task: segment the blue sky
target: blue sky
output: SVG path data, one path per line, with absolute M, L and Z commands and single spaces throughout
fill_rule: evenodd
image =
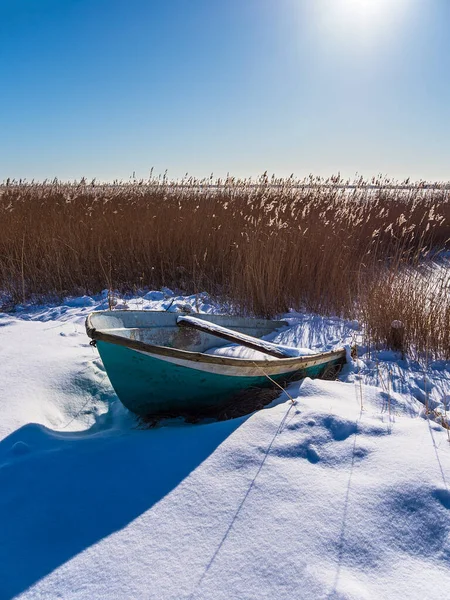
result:
M 344 176 L 387 174 L 394 178 L 450 180 L 450 0 L 0 0 L 0 181 L 8 177 L 34 179 L 96 177 L 100 179 L 147 177 L 151 168 L 177 178 L 187 172 L 198 177 L 230 173 L 239 176 L 255 176 L 266 170 L 277 175 L 328 175 L 340 171 Z

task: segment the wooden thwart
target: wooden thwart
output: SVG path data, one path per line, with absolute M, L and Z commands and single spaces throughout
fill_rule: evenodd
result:
M 177 325 L 184 327 L 191 327 L 203 332 L 225 339 L 228 341 L 248 347 L 254 350 L 259 351 L 277 358 L 293 358 L 294 354 L 289 352 L 289 350 L 272 343 L 235 331 L 205 320 L 190 316 L 179 316 L 177 319 Z

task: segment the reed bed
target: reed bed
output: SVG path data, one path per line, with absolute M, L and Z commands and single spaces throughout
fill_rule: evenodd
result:
M 0 289 L 9 304 L 82 293 L 95 294 L 107 287 L 125 292 L 168 286 L 190 294 L 206 290 L 214 295 L 231 301 L 238 311 L 269 317 L 292 308 L 361 319 L 372 341 L 382 345 L 388 341 L 390 324 L 395 318 L 404 321 L 406 350 L 426 351 L 436 357 L 450 358 L 450 317 L 449 270 L 441 267 L 439 277 L 430 265 L 437 251 L 450 248 L 450 191 L 446 186 L 400 185 L 385 179 L 349 182 L 336 177 L 327 180 L 311 177 L 304 180 L 268 178 L 265 174 L 257 180 L 197 180 L 187 177 L 180 181 L 168 181 L 165 177 L 127 183 L 99 184 L 94 181 L 32 183 L 9 181 L 0 186 Z

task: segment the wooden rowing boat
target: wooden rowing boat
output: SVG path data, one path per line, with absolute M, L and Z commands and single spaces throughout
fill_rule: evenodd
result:
M 345 360 L 345 349 L 302 356 L 291 356 L 293 350 L 260 340 L 262 337 L 288 325 L 286 322 L 221 315 L 197 315 L 193 318 L 170 312 L 117 310 L 90 313 L 86 321 L 86 332 L 98 349 L 107 374 L 121 402 L 131 411 L 142 416 L 198 413 L 228 403 L 242 391 L 252 387 L 261 388 L 283 383 L 296 378 L 326 376 L 339 370 Z M 257 358 L 237 358 L 208 354 L 212 348 L 224 348 L 231 340 L 260 351 Z

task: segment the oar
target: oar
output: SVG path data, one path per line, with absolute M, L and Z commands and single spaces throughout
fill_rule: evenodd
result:
M 234 343 L 246 346 L 254 350 L 259 351 L 277 358 L 291 358 L 295 356 L 295 352 L 290 352 L 289 350 L 272 343 L 232 330 L 205 320 L 190 316 L 179 316 L 177 319 L 177 324 L 182 327 L 190 327 L 198 330 L 227 340 Z

